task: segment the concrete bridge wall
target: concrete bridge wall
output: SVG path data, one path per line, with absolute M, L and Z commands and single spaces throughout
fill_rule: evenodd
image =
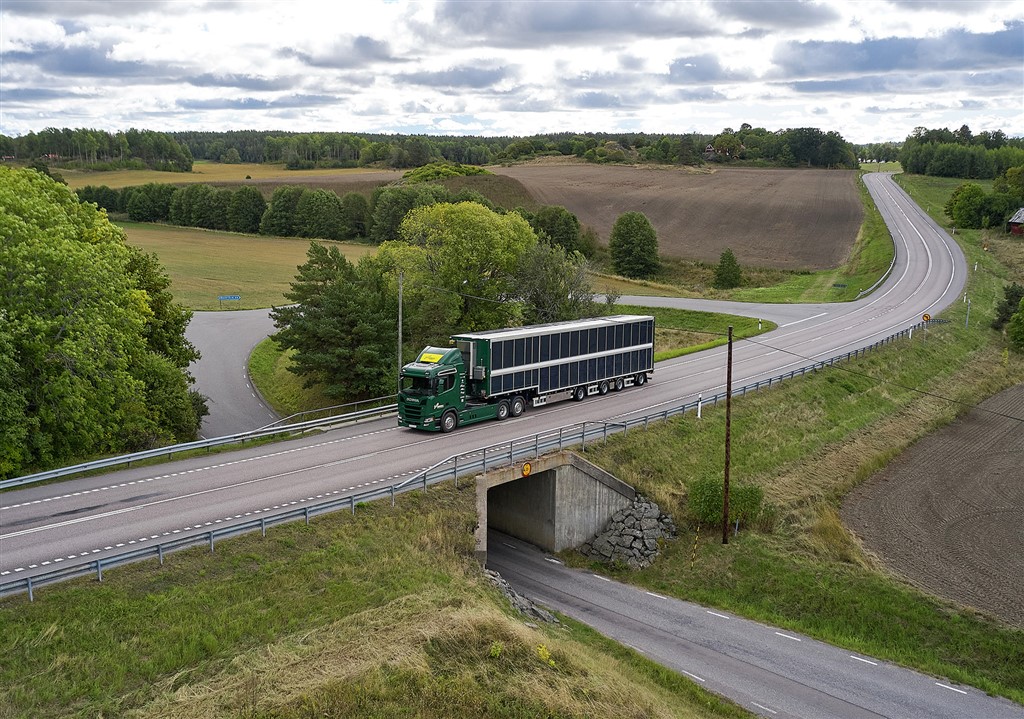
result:
M 564 452 L 530 461 L 530 475 L 524 476 L 524 463 L 485 474 L 477 478 L 477 500 L 478 526 L 476 536 L 476 551 L 481 562 L 486 560 L 487 530 L 489 526 L 553 552 L 578 546 L 600 531 L 615 512 L 630 505 L 635 495 L 633 488 L 575 454 Z

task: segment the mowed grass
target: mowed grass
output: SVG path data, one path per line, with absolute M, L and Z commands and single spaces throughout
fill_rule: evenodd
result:
M 172 280 L 170 289 L 176 301 L 192 310 L 253 309 L 285 304 L 288 300 L 284 297 L 297 273 L 297 267 L 305 262 L 310 240 L 302 238 L 280 238 L 212 231 L 149 223 L 118 222 L 127 232 L 128 243 L 156 255 Z M 374 246 L 317 240 L 325 245 L 336 245 L 350 262 L 377 251 Z M 218 296 L 240 295 L 239 301 L 218 301 Z
M 265 539 L 256 534 L 217 543 L 214 554 L 200 548 L 170 555 L 162 567 L 151 561 L 105 572 L 103 583 L 81 580 L 39 590 L 34 604 L 19 596 L 0 600 L 0 716 L 7 717 L 297 717 L 623 717 L 741 717 L 750 715 L 574 623 L 564 628 L 526 625 L 483 577 L 472 555 L 475 495 L 472 481 L 399 496 L 395 509 L 386 501 L 358 507 L 355 515 L 343 512 L 270 529 Z
M 297 179 L 315 180 L 341 176 L 356 176 L 371 173 L 376 170 L 362 168 L 334 169 L 289 170 L 281 163 L 250 163 L 226 164 L 196 160 L 191 173 L 164 172 L 151 170 L 86 171 L 72 170 L 59 170 L 71 189 L 77 189 L 88 185 L 99 186 L 105 185 L 115 189 L 149 183 L 174 184 L 206 183 L 210 184 L 245 183 L 249 179 L 257 181 L 280 180 L 285 183 L 293 183 Z

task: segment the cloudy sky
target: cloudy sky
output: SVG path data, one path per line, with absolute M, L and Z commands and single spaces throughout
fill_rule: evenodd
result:
M 772 130 L 808 126 L 837 131 L 854 143 L 904 139 L 916 126 L 1002 130 L 1011 136 L 1024 136 L 1024 0 L 690 0 L 674 2 L 620 2 L 616 0 L 353 0 L 229 0 L 0 0 L 0 134 L 19 135 L 49 127 L 87 127 L 115 131 L 133 127 L 157 130 L 240 129 L 482 135 L 519 135 L 571 131 L 716 132 L 746 123 Z

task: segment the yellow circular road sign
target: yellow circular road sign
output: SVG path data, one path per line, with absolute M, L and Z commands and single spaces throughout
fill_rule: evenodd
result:
M 927 322 L 931 320 L 931 318 L 930 314 L 926 313 L 922 316 L 923 322 Z
M 528 477 L 532 471 L 532 467 L 530 462 L 525 462 L 522 467 L 522 477 Z

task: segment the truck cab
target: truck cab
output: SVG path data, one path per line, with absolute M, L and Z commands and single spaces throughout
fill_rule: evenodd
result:
M 460 414 L 465 407 L 465 368 L 462 355 L 457 348 L 440 348 L 428 346 L 420 353 L 415 361 L 405 365 L 401 371 L 401 382 L 398 400 L 399 426 L 446 432 L 458 426 Z

